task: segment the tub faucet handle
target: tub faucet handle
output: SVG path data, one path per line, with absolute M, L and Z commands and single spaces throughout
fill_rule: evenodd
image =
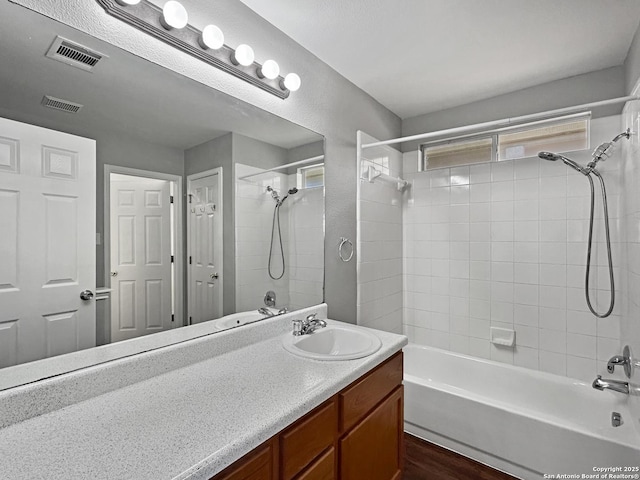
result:
M 632 374 L 633 361 L 631 351 L 628 345 L 624 347 L 622 355 L 617 355 L 613 357 L 608 361 L 607 366 L 607 371 L 614 374 L 615 366 L 621 365 L 627 378 L 631 378 Z

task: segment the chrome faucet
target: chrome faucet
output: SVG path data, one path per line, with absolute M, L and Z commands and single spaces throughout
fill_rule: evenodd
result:
M 258 309 L 258 313 L 259 313 L 268 317 L 271 317 L 275 315 L 272 311 L 265 307 L 262 307 Z
M 293 335 L 298 336 L 310 334 L 319 328 L 323 328 L 327 326 L 326 321 L 316 318 L 317 314 L 318 313 L 314 313 L 307 316 L 305 320 L 293 320 Z
M 625 374 L 627 378 L 631 378 L 633 371 L 633 366 L 638 366 L 636 361 L 634 359 L 630 348 L 627 344 L 623 349 L 622 355 L 617 355 L 613 357 L 608 361 L 607 366 L 607 371 L 610 373 L 614 373 L 615 367 L 618 366 L 622 366 Z
M 629 383 L 621 381 L 604 379 L 599 374 L 592 384 L 592 387 L 598 390 L 603 391 L 606 389 L 612 390 L 620 393 L 629 394 Z

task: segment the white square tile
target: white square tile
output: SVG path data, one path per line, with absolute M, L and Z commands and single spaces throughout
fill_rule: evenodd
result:
M 484 203 L 473 203 L 469 205 L 470 213 L 470 222 L 487 222 L 491 221 L 491 203 L 486 202 Z
M 514 240 L 514 222 L 491 222 L 491 240 L 498 242 L 510 242 Z
M 469 204 L 470 196 L 470 189 L 469 185 L 459 185 L 455 186 L 452 186 L 450 192 L 450 202 L 452 205 L 457 204 Z
M 540 262 L 548 264 L 562 265 L 566 264 L 566 243 L 558 242 L 544 242 L 539 244 L 540 252 Z
M 450 242 L 450 259 L 455 260 L 470 260 L 470 246 L 469 242 Z
M 540 242 L 567 242 L 567 222 L 559 220 L 540 220 Z
M 522 179 L 539 178 L 539 164 L 540 162 L 538 158 L 533 158 L 531 159 L 520 159 L 514 161 L 514 173 L 516 179 Z
M 468 223 L 470 219 L 470 205 L 454 205 L 452 204 L 449 210 L 451 223 Z
M 503 282 L 491 281 L 491 300 L 501 302 L 513 302 L 514 298 L 514 284 L 509 282 Z
M 487 163 L 470 166 L 470 183 L 474 184 L 477 183 L 487 183 L 491 181 L 491 164 Z
M 521 200 L 533 200 L 537 201 L 539 194 L 539 182 L 537 178 L 531 178 L 533 179 L 519 180 L 514 181 L 514 197 L 516 201 Z
M 473 337 L 469 339 L 469 354 L 476 357 L 488 359 L 490 358 L 490 341 Z
M 513 262 L 514 258 L 514 242 L 491 242 L 491 257 L 492 261 L 505 262 Z
M 556 330 L 564 332 L 566 331 L 566 310 L 546 307 L 539 307 L 539 317 L 538 324 L 540 328 L 551 330 Z
M 597 355 L 597 348 L 596 337 L 592 336 L 584 335 L 573 333 L 567 333 L 567 354 L 580 357 L 595 359 Z
M 539 351 L 539 369 L 542 371 L 558 375 L 566 376 L 567 369 L 566 364 L 566 355 L 564 354 L 557 353 L 546 351 Z
M 500 322 L 506 324 L 501 326 L 503 328 L 512 328 L 514 321 L 514 305 L 511 303 L 503 302 L 499 302 L 491 301 L 491 322 L 494 326 L 496 322 Z
M 489 241 L 485 241 L 481 242 L 471 241 L 470 244 L 470 259 L 476 261 L 491 261 L 491 244 Z M 473 226 L 471 230 L 473 231 Z M 473 239 L 473 232 L 472 236 Z M 490 239 L 490 232 L 489 237 Z M 489 228 L 489 226 L 486 227 Z
M 473 222 L 469 224 L 470 232 L 470 238 L 471 242 L 489 242 L 491 239 L 491 222 Z
M 561 287 L 566 286 L 566 266 L 562 264 L 558 265 L 552 264 L 540 264 L 540 274 L 539 283 L 542 285 L 555 286 L 559 286 Z
M 491 280 L 491 262 L 485 261 L 470 261 L 470 279 L 477 280 Z
M 510 201 L 505 202 L 491 202 L 491 221 L 514 221 L 514 202 Z
M 549 330 L 541 328 L 539 331 L 539 344 L 541 350 L 565 354 L 567 350 L 567 342 L 566 333 L 558 330 Z
M 539 243 L 537 242 L 524 242 L 516 241 L 514 244 L 514 261 L 518 262 L 527 263 L 538 263 L 539 259 L 538 249 Z
M 470 239 L 470 224 L 466 223 L 451 223 L 450 226 L 450 241 L 455 242 L 459 242 L 463 241 L 468 242 Z
M 450 334 L 450 347 L 451 351 L 458 353 L 465 354 L 469 355 L 469 337 L 465 335 Z
M 531 284 L 522 284 L 516 283 L 514 286 L 514 303 L 524 305 L 532 305 L 537 306 L 539 303 L 539 286 Z
M 470 187 L 470 203 L 476 203 L 491 202 L 491 183 L 484 183 L 474 184 L 472 183 Z
M 491 202 L 514 201 L 514 181 L 501 181 L 499 182 L 491 182 Z
M 514 323 L 530 327 L 538 327 L 538 309 L 537 305 L 526 305 L 514 304 Z
M 537 242 L 539 239 L 539 221 L 515 221 L 514 224 L 514 235 L 515 241 L 520 242 Z
M 590 383 L 595 379 L 597 372 L 597 363 L 595 359 L 576 357 L 578 356 L 567 355 L 567 366 L 566 375 L 570 378 L 574 378 L 585 382 Z
M 503 161 L 501 162 L 495 162 L 491 163 L 491 181 L 493 182 L 510 181 L 514 179 L 514 169 L 512 161 Z
M 539 204 L 534 200 L 518 200 L 514 202 L 514 220 L 519 221 L 526 221 L 524 220 L 536 221 L 540 219 Z
M 462 297 L 469 298 L 469 294 L 470 288 L 469 286 L 470 282 L 468 279 L 464 279 L 450 278 L 450 294 L 455 297 Z
M 538 348 L 538 328 L 529 326 L 515 324 L 514 328 L 516 333 L 516 345 L 533 348 Z
M 485 300 L 491 300 L 491 282 L 487 281 L 477 280 L 470 280 L 470 298 Z
M 490 356 L 491 360 L 509 364 L 513 364 L 513 357 L 514 359 L 513 349 L 508 347 L 500 346 L 495 345 L 491 344 Z
M 491 303 L 486 300 L 473 299 L 472 297 L 469 302 L 469 314 L 471 318 L 476 319 L 490 320 L 491 316 Z
M 451 278 L 469 279 L 470 262 L 468 261 L 450 260 L 450 272 Z
M 530 263 L 514 263 L 514 280 L 516 283 L 529 284 L 538 284 L 538 264 Z
M 461 166 L 459 167 L 455 167 L 450 169 L 450 183 L 453 187 L 453 185 L 468 185 L 470 182 L 470 166 Z
M 541 306 L 563 309 L 567 308 L 566 307 L 566 287 L 548 286 L 542 286 L 542 284 L 539 288 L 539 301 Z
M 538 348 L 530 348 L 522 346 L 516 346 L 516 348 L 514 351 L 514 365 L 522 367 L 536 370 L 539 368 L 538 355 Z
M 561 198 L 566 197 L 567 191 L 566 181 L 566 177 L 562 176 L 561 177 L 545 178 L 540 180 L 540 198 Z
M 446 168 L 441 169 L 437 169 L 430 172 L 431 173 L 430 184 L 431 188 L 444 187 L 450 186 L 450 169 Z
M 620 354 L 621 350 L 620 344 L 619 340 L 611 339 L 609 338 L 597 337 L 597 360 L 606 362 L 612 357 Z
M 570 310 L 566 312 L 567 318 L 567 331 L 573 333 L 578 333 L 595 336 L 597 333 L 596 317 L 589 312 L 583 312 Z
M 540 220 L 566 220 L 567 216 L 567 206 L 565 198 L 541 198 L 539 201 Z
M 469 317 L 461 316 L 452 316 L 451 318 L 450 331 L 452 334 L 468 336 L 469 332 Z
M 513 282 L 514 278 L 514 264 L 511 262 L 491 262 L 492 273 L 491 278 L 493 281 L 500 282 Z

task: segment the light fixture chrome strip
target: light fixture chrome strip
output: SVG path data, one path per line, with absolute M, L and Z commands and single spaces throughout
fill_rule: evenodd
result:
M 161 21 L 163 10 L 146 0 L 142 0 L 135 4 L 122 5 L 115 0 L 96 0 L 105 10 L 108 14 L 137 28 L 174 47 L 268 92 L 280 98 L 286 99 L 291 91 L 284 86 L 285 77 L 279 76 L 274 79 L 263 77 L 258 73 L 263 68 L 257 61 L 248 66 L 236 65 L 231 60 L 236 50 L 224 44 L 218 50 L 208 49 L 202 49 L 200 41 L 202 32 L 188 24 L 182 29 L 173 28 L 169 30 L 162 25 Z

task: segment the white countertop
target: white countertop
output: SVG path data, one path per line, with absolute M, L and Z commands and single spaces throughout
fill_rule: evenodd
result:
M 339 362 L 322 362 L 295 357 L 284 350 L 281 343 L 282 332 L 289 330 L 290 320 L 269 319 L 252 328 L 270 327 L 271 338 L 220 354 L 211 358 L 0 429 L 0 476 L 4 479 L 133 479 L 208 479 L 271 437 L 402 348 L 408 342 L 404 336 L 375 331 L 382 341 L 382 348 L 367 358 Z M 212 342 L 221 342 L 243 333 L 243 328 L 210 337 Z

